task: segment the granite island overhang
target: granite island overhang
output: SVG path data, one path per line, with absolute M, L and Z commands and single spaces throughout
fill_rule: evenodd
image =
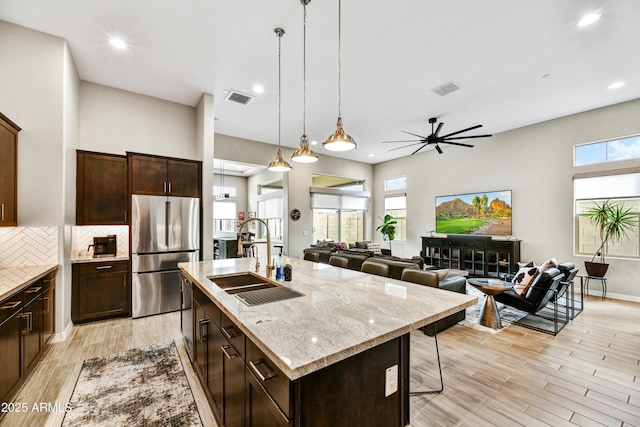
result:
M 179 264 L 180 269 L 268 356 L 291 381 L 410 332 L 477 303 L 475 297 L 318 263 L 290 258 L 284 258 L 293 268 L 292 281 L 280 283 L 302 293 L 302 297 L 251 307 L 219 287 L 207 277 L 255 271 L 255 258 L 232 259 Z M 266 278 L 266 271 L 263 265 L 258 274 Z

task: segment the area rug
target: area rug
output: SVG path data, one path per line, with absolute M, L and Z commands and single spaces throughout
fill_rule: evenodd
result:
M 475 296 L 479 299 L 477 304 L 466 309 L 466 317 L 464 321 L 459 322 L 460 325 L 482 331 L 495 334 L 501 331 L 502 329 L 495 329 L 486 327 L 478 324 L 480 311 L 483 303 L 484 303 L 484 294 L 480 291 L 470 285 L 467 285 L 467 294 L 471 296 Z M 500 314 L 502 324 L 504 328 L 524 317 L 527 313 L 508 306 L 498 303 L 498 307 Z
M 103 357 L 85 360 L 70 401 L 71 410 L 64 416 L 63 427 L 80 426 L 126 426 L 131 427 L 154 426 L 203 426 L 174 341 L 170 341 Z

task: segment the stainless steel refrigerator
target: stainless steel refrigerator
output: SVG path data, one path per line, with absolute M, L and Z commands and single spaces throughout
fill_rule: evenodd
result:
M 138 195 L 132 195 L 131 233 L 132 261 L 132 317 L 135 318 L 178 310 L 181 306 L 179 272 L 177 264 L 183 262 L 197 261 L 199 257 L 200 227 L 200 200 L 196 198 Z

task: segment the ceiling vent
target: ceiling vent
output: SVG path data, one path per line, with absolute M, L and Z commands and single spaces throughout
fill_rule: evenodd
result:
M 231 90 L 225 99 L 228 101 L 244 105 L 246 105 L 254 98 L 249 95 L 244 94 L 234 90 Z
M 431 91 L 441 96 L 444 96 L 456 91 L 460 89 L 462 87 L 461 86 L 454 82 L 449 82 L 432 89 L 431 90 Z

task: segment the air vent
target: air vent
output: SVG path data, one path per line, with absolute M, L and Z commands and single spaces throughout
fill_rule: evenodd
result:
M 226 98 L 226 100 L 232 102 L 244 105 L 246 105 L 254 98 L 250 96 L 233 90 L 231 91 L 230 91 Z
M 449 94 L 460 89 L 462 87 L 461 86 L 454 82 L 449 82 L 432 89 L 431 90 L 431 91 L 441 96 L 444 96 Z

